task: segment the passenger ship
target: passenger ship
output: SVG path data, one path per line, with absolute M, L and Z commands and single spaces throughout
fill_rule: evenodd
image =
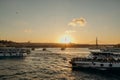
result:
M 88 56 L 83 58 L 79 57 L 76 57 L 71 59 L 70 64 L 72 64 L 72 68 L 75 69 L 84 69 L 82 68 L 87 69 L 87 68 L 91 69 L 106 70 L 120 70 L 120 54 L 115 52 L 102 51 L 96 52 L 97 51 L 92 51 Z
M 0 47 L 0 58 L 9 58 L 13 57 L 11 58 L 16 57 L 26 57 L 28 53 L 29 54 L 30 53 L 30 49 L 28 48 L 22 48 L 8 47 Z
M 120 48 L 116 47 L 104 47 L 106 48 L 101 48 L 100 50 L 105 52 L 109 52 L 120 53 Z
M 92 50 L 88 56 L 83 58 L 84 57 L 76 57 L 71 59 L 70 64 L 72 65 L 72 69 L 90 69 L 105 70 L 119 70 L 120 72 L 120 48 L 112 47 L 98 48 L 98 42 L 96 37 L 96 48 L 89 48 L 91 49 L 89 50 L 93 49 Z M 93 50 L 96 49 L 98 51 Z

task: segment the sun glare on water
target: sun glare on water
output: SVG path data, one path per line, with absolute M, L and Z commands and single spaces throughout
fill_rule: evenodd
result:
M 72 42 L 72 37 L 69 35 L 65 35 L 61 36 L 61 38 L 59 40 L 60 43 L 63 43 L 68 44 Z

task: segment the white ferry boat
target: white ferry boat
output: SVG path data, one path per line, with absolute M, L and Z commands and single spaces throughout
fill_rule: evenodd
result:
M 104 52 L 109 52 L 120 53 L 120 48 L 114 47 L 106 47 L 102 49 L 99 49 Z
M 70 62 L 72 64 L 72 68 L 75 69 L 84 69 L 82 68 L 87 69 L 87 68 L 91 69 L 106 70 L 120 70 L 120 54 L 118 53 L 109 52 L 105 52 L 99 51 L 101 52 L 91 52 L 88 56 L 84 58 L 78 57 L 72 58 Z
M 7 47 L 0 47 L 0 58 L 14 57 L 23 57 L 28 56 L 26 55 L 30 53 L 30 49 L 28 48 L 21 48 Z

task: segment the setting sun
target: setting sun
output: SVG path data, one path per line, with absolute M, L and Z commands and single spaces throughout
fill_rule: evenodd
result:
M 66 43 L 67 44 L 72 42 L 72 37 L 69 35 L 62 35 L 64 36 L 60 37 L 59 42 L 62 43 Z

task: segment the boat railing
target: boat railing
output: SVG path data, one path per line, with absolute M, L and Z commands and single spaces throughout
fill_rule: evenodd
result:
M 108 58 L 100 59 L 94 58 L 92 59 L 88 58 L 90 59 L 86 58 L 74 58 L 70 61 L 74 62 L 77 61 L 81 61 L 88 62 L 86 61 L 93 62 L 98 62 L 105 63 L 103 62 L 116 63 L 120 63 L 120 59 L 118 58 L 117 60 L 113 58 Z

